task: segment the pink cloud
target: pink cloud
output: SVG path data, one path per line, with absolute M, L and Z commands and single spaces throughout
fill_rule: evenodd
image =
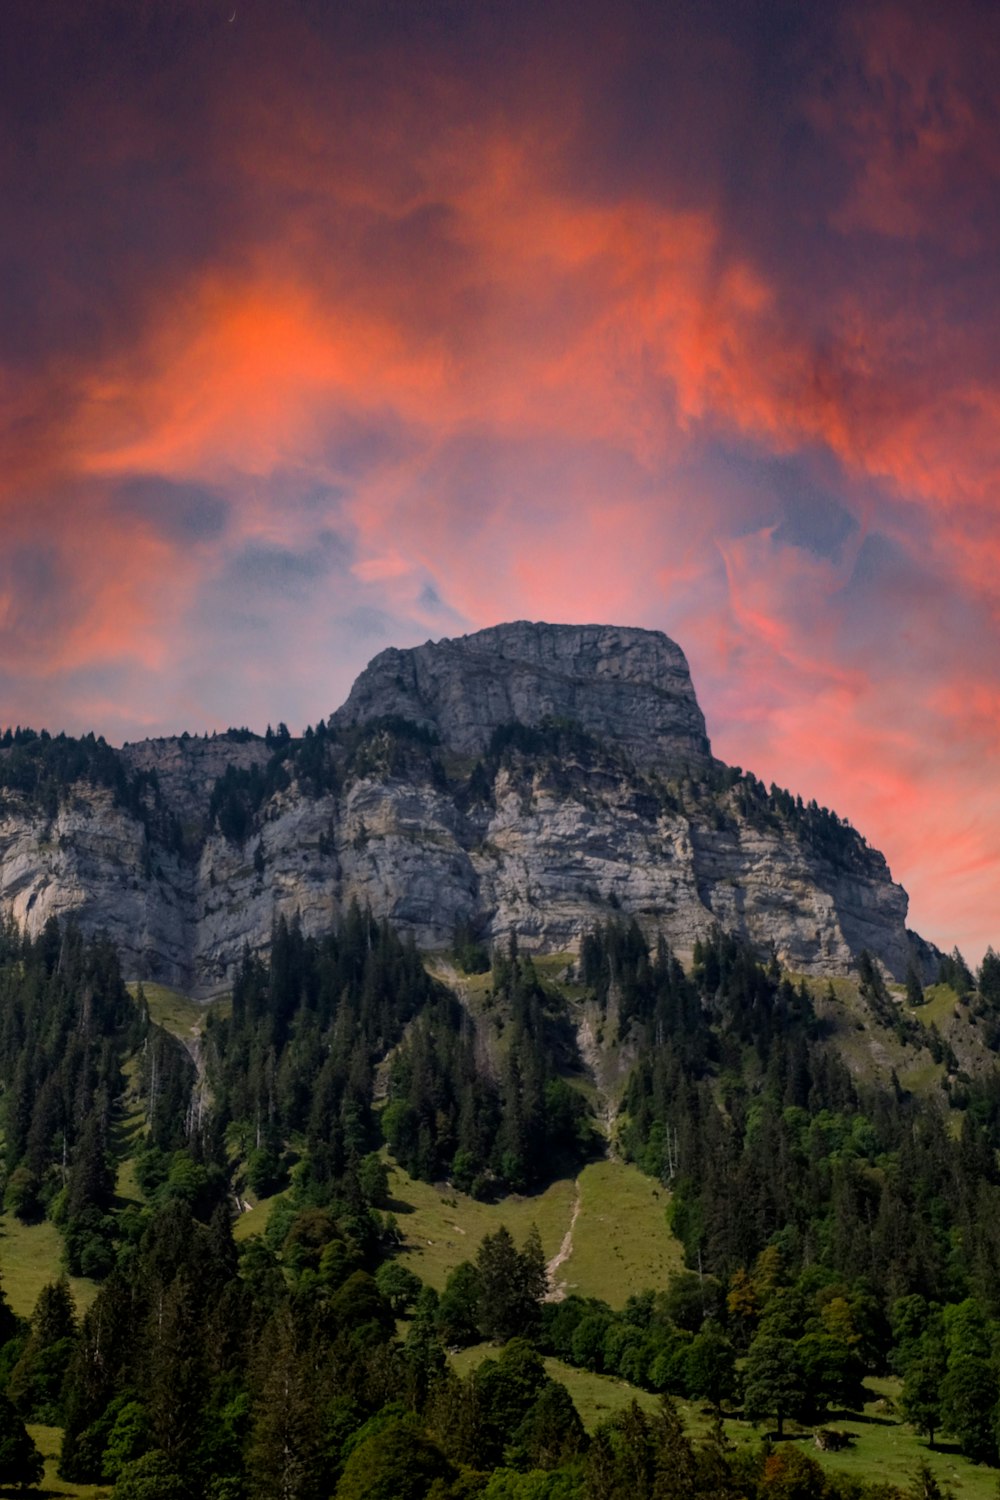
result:
M 579 165 L 596 147 L 590 117 L 635 62 L 636 40 L 604 26 L 605 46 L 559 69 L 514 47 L 491 88 L 447 52 L 402 54 L 389 37 L 350 49 L 297 10 L 266 39 L 205 28 L 202 60 L 173 62 L 156 84 L 152 114 L 141 90 L 82 88 L 68 117 L 84 135 L 82 169 L 147 176 L 168 144 L 200 196 L 188 216 L 177 183 L 163 189 L 186 229 L 168 266 L 141 243 L 93 337 L 0 368 L 0 521 L 7 550 L 45 540 L 62 599 L 58 610 L 24 611 L 14 584 L 0 598 L 0 635 L 26 675 L 78 693 L 74 709 L 151 723 L 151 697 L 131 698 L 144 672 L 172 683 L 169 700 L 216 724 L 224 669 L 265 717 L 294 716 L 267 694 L 289 691 L 317 717 L 370 646 L 361 626 L 345 647 L 347 618 L 372 622 L 371 646 L 523 616 L 624 620 L 669 628 L 690 653 L 719 752 L 850 814 L 914 887 L 915 907 L 981 946 L 999 894 L 988 856 L 1000 830 L 988 759 L 996 750 L 1000 669 L 975 632 L 996 627 L 1000 416 L 994 296 L 965 307 L 954 285 L 987 242 L 975 196 L 998 175 L 995 120 L 979 110 L 987 75 L 966 30 L 891 6 L 846 12 L 838 68 L 804 67 L 779 125 L 810 128 L 810 146 L 840 185 L 819 203 L 769 183 L 768 230 L 718 162 L 704 185 L 692 181 L 666 128 L 656 139 L 664 175 L 643 178 L 627 156 L 597 184 Z M 781 510 L 720 479 L 721 455 L 808 461 L 826 455 L 847 530 L 836 546 L 789 539 Z M 228 506 L 225 533 L 191 542 L 111 503 L 116 485 L 134 477 L 210 487 Z M 732 78 L 740 48 L 684 32 L 676 43 L 712 60 L 706 78 Z M 865 583 L 866 542 L 887 538 L 900 557 L 899 576 Z M 692 154 L 705 130 L 723 130 L 731 103 L 717 91 L 689 119 Z M 203 80 L 195 143 L 162 100 Z M 115 666 L 122 688 L 68 686 L 71 674 Z M 344 553 L 329 581 L 308 566 L 332 534 Z M 782 238 L 817 251 L 804 268 Z M 55 164 L 51 123 L 38 147 Z

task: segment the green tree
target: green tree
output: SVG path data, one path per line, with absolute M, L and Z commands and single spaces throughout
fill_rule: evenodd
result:
M 416 1275 L 397 1261 L 390 1260 L 383 1263 L 376 1272 L 375 1281 L 379 1291 L 389 1304 L 395 1317 L 404 1317 L 421 1292 L 422 1283 Z
M 63 1277 L 45 1286 L 39 1294 L 32 1316 L 30 1332 L 22 1353 L 11 1373 L 6 1393 L 24 1418 L 57 1426 L 62 1418 L 62 1388 L 73 1351 L 77 1330 L 74 1304 L 67 1280 Z
M 156 1446 L 164 1455 L 173 1471 L 186 1475 L 201 1431 L 207 1386 L 198 1298 L 186 1270 L 182 1270 L 165 1289 L 157 1295 L 147 1325 L 145 1352 L 148 1374 L 145 1384 L 148 1412 Z
M 492 1466 L 501 1460 L 505 1446 L 527 1416 L 548 1380 L 541 1357 L 526 1339 L 517 1338 L 508 1342 L 497 1360 L 487 1359 L 476 1370 L 474 1380 L 479 1406 L 482 1452 L 484 1460 Z
M 24 1323 L 14 1312 L 10 1305 L 5 1289 L 0 1278 L 0 1348 L 23 1331 Z
M 797 1342 L 796 1351 L 803 1378 L 807 1409 L 815 1416 L 821 1416 L 832 1408 L 860 1409 L 863 1404 L 863 1370 L 856 1352 L 845 1340 L 823 1332 L 810 1332 Z
M 653 1500 L 684 1500 L 698 1492 L 698 1460 L 684 1429 L 684 1425 L 676 1405 L 667 1395 L 661 1399 L 660 1408 L 650 1428 L 655 1449 L 655 1473 Z
M 174 1470 L 166 1456 L 161 1452 L 154 1450 L 123 1466 L 118 1475 L 112 1494 L 112 1500 L 190 1500 L 191 1490 L 189 1482 Z
M 38 1484 L 42 1477 L 44 1466 L 41 1454 L 26 1429 L 22 1420 L 6 1396 L 0 1394 L 0 1484 L 12 1486 L 28 1486 Z
M 477 1267 L 470 1262 L 462 1262 L 451 1273 L 442 1292 L 436 1314 L 436 1322 L 445 1344 L 467 1345 L 475 1342 L 479 1335 L 479 1313 L 481 1293 L 481 1279 Z
M 906 980 L 906 989 L 907 1003 L 912 1007 L 919 1007 L 925 1003 L 925 997 L 923 987 L 919 976 L 914 965 L 910 964 L 907 971 Z
M 978 989 L 983 1000 L 992 1007 L 1000 1007 L 1000 959 L 991 946 L 987 948 L 978 975 Z
M 361 1188 L 367 1202 L 372 1208 L 385 1209 L 389 1204 L 389 1180 L 388 1169 L 385 1163 L 377 1153 L 370 1153 L 364 1157 L 359 1166 L 358 1173 Z
M 993 1462 L 996 1455 L 995 1412 L 998 1401 L 998 1384 L 995 1372 L 989 1362 L 973 1355 L 955 1353 L 949 1357 L 947 1370 L 941 1385 L 941 1426 L 959 1441 L 963 1454 L 977 1462 Z
M 448 1484 L 455 1478 L 455 1470 L 439 1447 L 410 1418 L 402 1417 L 381 1428 L 355 1446 L 346 1463 L 336 1491 L 336 1500 L 424 1500 L 432 1486 L 438 1481 Z
M 585 1474 L 586 1486 L 585 1493 L 590 1500 L 654 1500 L 657 1471 L 657 1448 L 651 1421 L 633 1399 L 628 1407 L 601 1425 L 594 1434 L 588 1453 Z
M 789 1339 L 760 1333 L 750 1347 L 743 1373 L 745 1414 L 753 1422 L 774 1414 L 779 1440 L 782 1436 L 784 1418 L 801 1409 L 806 1393 L 795 1344 Z
M 905 1419 L 921 1434 L 927 1433 L 930 1447 L 934 1447 L 935 1432 L 941 1424 L 942 1388 L 946 1368 L 943 1346 L 934 1347 L 928 1344 L 910 1360 L 904 1378 L 900 1399 L 900 1410 Z
M 736 1375 L 735 1352 L 731 1343 L 717 1327 L 709 1325 L 694 1337 L 688 1349 L 685 1364 L 685 1372 L 689 1395 L 711 1401 L 717 1415 L 721 1410 L 722 1401 L 733 1398 L 736 1388 Z
M 442 1374 L 446 1365 L 446 1358 L 438 1337 L 435 1319 L 439 1299 L 434 1288 L 424 1287 L 417 1298 L 413 1318 L 404 1343 L 404 1351 L 411 1382 L 411 1405 L 422 1411 L 431 1386 Z
M 15 1168 L 8 1178 L 4 1194 L 4 1207 L 23 1223 L 34 1223 L 44 1217 L 44 1207 L 41 1197 L 41 1179 L 27 1165 L 21 1164 Z
M 941 1426 L 958 1440 L 964 1454 L 978 1462 L 992 1462 L 996 1454 L 994 1414 L 1000 1395 L 996 1372 L 992 1362 L 988 1324 L 979 1303 L 972 1298 L 946 1308 L 944 1314 L 945 1338 L 948 1351 L 947 1366 L 941 1385 Z
M 299 1342 L 291 1312 L 287 1306 L 277 1308 L 263 1332 L 254 1363 L 255 1386 L 254 1423 L 247 1461 L 250 1496 L 258 1500 L 317 1500 L 322 1436 L 315 1378 Z
M 152 1438 L 148 1415 L 143 1405 L 137 1401 L 130 1401 L 121 1406 L 110 1432 L 104 1452 L 102 1467 L 107 1479 L 116 1480 L 126 1466 L 132 1464 L 149 1450 Z
M 478 1326 L 483 1336 L 504 1343 L 516 1337 L 536 1335 L 540 1323 L 541 1305 L 547 1282 L 544 1258 L 537 1229 L 533 1228 L 522 1252 L 518 1252 L 509 1230 L 502 1225 L 494 1234 L 485 1236 L 477 1253 L 476 1268 L 479 1278 Z
M 555 1380 L 548 1380 L 540 1390 L 533 1404 L 513 1434 L 513 1446 L 522 1453 L 532 1467 L 548 1470 L 554 1469 L 576 1458 L 586 1446 L 586 1435 L 577 1410 L 566 1388 Z

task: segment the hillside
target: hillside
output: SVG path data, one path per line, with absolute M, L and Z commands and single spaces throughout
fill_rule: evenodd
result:
M 823 1463 L 862 1485 L 888 1475 L 904 1484 L 922 1449 L 889 1398 L 919 1425 L 940 1424 L 967 1457 L 996 1461 L 992 1441 L 948 1392 L 969 1353 L 986 1413 L 1000 1403 L 989 1347 L 999 1326 L 997 1221 L 997 965 L 984 965 L 977 990 L 952 960 L 928 993 L 889 984 L 865 954 L 854 979 L 793 979 L 720 930 L 697 945 L 688 971 L 662 942 L 651 949 L 637 924 L 615 920 L 585 933 L 579 955 L 532 956 L 511 943 L 488 958 L 468 935 L 456 950 L 426 957 L 357 907 L 322 940 L 279 920 L 265 960 L 245 953 L 229 1000 L 206 1007 L 163 985 L 123 987 L 111 947 L 49 928 L 35 941 L 6 928 L 0 973 L 7 1024 L 0 1030 L 6 1160 L 10 1297 L 32 1327 L 0 1331 L 0 1380 L 60 1468 L 52 1493 L 98 1493 L 120 1473 L 203 1493 L 271 1495 L 292 1459 L 339 1498 L 353 1494 L 354 1452 L 371 1439 L 371 1462 L 389 1463 L 392 1424 L 424 1453 L 446 1500 L 488 1492 L 498 1468 L 554 1477 L 573 1500 L 592 1500 L 599 1467 L 625 1437 L 654 1455 L 668 1438 L 655 1403 L 666 1393 L 689 1432 L 668 1439 L 687 1464 L 709 1452 L 704 1402 L 722 1403 L 730 1448 L 717 1454 L 747 1500 L 767 1497 L 754 1423 L 805 1435 L 833 1421 L 855 1446 Z M 53 1277 L 68 1264 L 83 1321 L 52 1322 Z M 925 1362 L 940 1362 L 936 1406 L 917 1408 L 910 1386 Z M 776 1340 L 790 1384 L 785 1395 L 753 1373 Z M 958 1475 L 974 1496 L 983 1488 L 957 1455 L 939 1472 Z M 557 1444 L 531 1435 L 544 1410 Z M 830 1500 L 861 1500 L 864 1490 L 832 1490 Z M 448 1376 L 443 1350 L 467 1349 Z M 589 1443 L 569 1400 L 597 1434 Z

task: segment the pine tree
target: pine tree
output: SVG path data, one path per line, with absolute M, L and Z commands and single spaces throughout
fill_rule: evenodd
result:
M 44 1466 L 41 1454 L 26 1429 L 22 1420 L 6 1396 L 0 1394 L 0 1484 L 7 1486 L 26 1486 L 38 1484 L 42 1478 Z
M 198 1299 L 186 1272 L 182 1270 L 157 1298 L 147 1324 L 145 1351 L 147 1368 L 145 1384 L 146 1402 L 157 1448 L 163 1452 L 174 1471 L 185 1475 L 191 1463 L 201 1426 L 207 1383 L 202 1346 L 203 1327 Z
M 536 1230 L 530 1234 L 523 1253 L 518 1252 L 509 1231 L 502 1225 L 495 1233 L 484 1237 L 475 1262 L 479 1280 L 478 1325 L 483 1336 L 504 1343 L 515 1337 L 534 1335 L 539 1325 L 541 1301 L 547 1282 L 544 1257 Z
M 73 1353 L 77 1330 L 74 1304 L 67 1279 L 62 1278 L 42 1288 L 32 1315 L 30 1333 L 22 1353 L 10 1376 L 6 1393 L 22 1416 L 31 1421 L 59 1424 L 62 1414 L 61 1397 L 67 1369 Z
M 254 1421 L 247 1463 L 252 1500 L 317 1500 L 321 1493 L 321 1433 L 315 1381 L 301 1350 L 290 1309 L 279 1306 L 264 1330 L 255 1359 L 255 1380 Z

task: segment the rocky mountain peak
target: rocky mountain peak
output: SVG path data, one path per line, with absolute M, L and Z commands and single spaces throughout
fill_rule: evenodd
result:
M 714 760 L 681 648 L 660 632 L 612 626 L 513 622 L 463 637 L 377 655 L 322 732 L 261 739 L 242 729 L 200 740 L 186 735 L 111 749 L 102 742 L 33 736 L 0 749 L 0 905 L 34 934 L 52 917 L 74 917 L 86 930 L 105 929 L 121 949 L 128 972 L 209 993 L 226 987 L 245 947 L 264 952 L 276 917 L 299 920 L 307 934 L 326 933 L 353 901 L 430 949 L 448 947 L 458 928 L 496 945 L 515 937 L 526 951 L 573 952 L 597 923 L 634 917 L 651 939 L 661 934 L 683 957 L 718 924 L 797 973 L 844 974 L 865 949 L 899 979 L 913 962 L 930 978 L 936 955 L 905 930 L 907 894 L 892 881 L 885 859 L 837 816 Z
M 345 705 L 330 717 L 331 728 L 344 728 L 395 715 L 434 731 L 446 747 L 460 754 L 483 754 L 496 729 L 515 720 L 532 727 L 553 720 L 571 720 L 601 740 L 623 747 L 637 765 L 702 766 L 712 758 L 704 718 L 696 698 L 686 658 L 679 646 L 659 631 L 603 625 L 573 626 L 519 621 L 409 649 L 391 648 L 378 654 L 357 680 Z

